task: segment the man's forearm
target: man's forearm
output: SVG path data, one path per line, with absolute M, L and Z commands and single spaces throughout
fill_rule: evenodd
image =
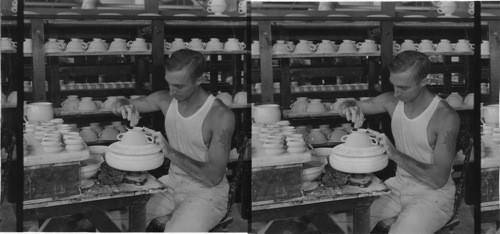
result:
M 420 162 L 409 156 L 403 153 L 398 151 L 396 155 L 390 158 L 395 161 L 397 165 L 401 167 L 409 173 L 418 179 L 426 183 L 434 188 L 439 188 L 439 182 L 437 182 L 441 179 L 436 177 L 439 176 L 429 172 L 434 165 L 424 163 Z M 447 178 L 440 178 L 445 180 L 449 178 Z

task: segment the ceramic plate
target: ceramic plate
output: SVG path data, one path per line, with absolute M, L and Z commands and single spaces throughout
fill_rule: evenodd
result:
M 382 14 L 377 14 L 373 15 L 369 15 L 366 17 L 386 17 L 386 18 L 390 17 L 390 16 Z
M 407 15 L 402 17 L 406 18 L 428 18 L 426 16 L 420 15 Z

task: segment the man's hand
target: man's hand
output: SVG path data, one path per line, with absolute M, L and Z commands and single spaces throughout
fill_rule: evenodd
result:
M 380 133 L 374 130 L 368 129 L 367 129 L 369 134 L 373 135 L 375 138 L 379 143 L 381 145 L 384 147 L 386 153 L 389 157 L 389 159 L 394 160 L 394 156 L 395 158 L 397 155 L 397 150 L 393 144 L 384 133 Z
M 151 129 L 144 127 L 144 131 L 150 134 L 153 138 L 155 143 L 159 145 L 160 146 L 165 157 L 171 160 L 173 159 L 172 156 L 175 155 L 174 150 L 169 144 L 167 140 L 161 133 L 162 132 L 155 131 Z
M 116 101 L 113 109 L 113 113 L 116 115 L 121 115 L 123 119 L 126 119 L 130 121 L 130 126 L 135 127 L 138 123 L 139 119 L 141 118 L 139 112 L 136 107 L 130 104 L 128 100 L 124 99 L 121 99 Z
M 365 121 L 364 115 L 361 109 L 360 110 L 357 106 L 351 107 L 353 106 L 349 107 L 344 105 L 340 111 L 339 110 L 340 115 L 345 117 L 348 121 L 350 121 L 354 123 L 354 128 L 359 128 L 363 125 L 364 119 Z

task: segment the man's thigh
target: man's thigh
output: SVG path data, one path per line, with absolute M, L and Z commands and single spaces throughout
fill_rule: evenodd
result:
M 214 198 L 208 199 L 204 197 L 184 195 L 178 196 L 176 195 L 175 199 L 176 201 L 176 208 L 172 214 L 171 219 L 166 223 L 165 232 L 207 232 L 219 223 L 226 213 L 227 208 L 218 206 L 214 201 L 222 198 Z
M 153 195 L 149 200 L 146 205 L 146 223 L 148 224 L 154 219 L 159 217 L 163 217 L 171 214 L 175 207 L 174 205 L 174 201 L 172 191 L 170 188 L 165 192 L 159 193 Z
M 374 201 L 370 207 L 370 231 L 377 225 L 377 223 L 383 220 L 397 216 L 401 211 L 401 204 L 398 191 L 393 191 L 392 193 L 381 196 Z
M 417 204 L 412 204 L 404 206 L 395 223 L 391 225 L 390 233 L 404 233 L 410 230 L 415 233 L 434 233 L 444 226 L 451 216 L 451 214 L 449 214 L 438 207 L 422 203 Z

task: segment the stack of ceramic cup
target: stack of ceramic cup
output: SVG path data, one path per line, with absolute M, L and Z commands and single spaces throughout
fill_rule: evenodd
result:
M 42 147 L 44 152 L 49 153 L 55 153 L 63 150 L 61 139 L 61 133 L 55 130 L 51 131 L 49 131 L 44 134 L 42 139 L 41 142 Z
M 78 133 L 74 132 L 69 132 L 65 134 L 64 133 L 63 137 L 65 145 L 65 149 L 69 151 L 77 151 L 82 150 L 84 146 L 83 143 L 83 139 Z
M 498 154 L 500 150 L 500 128 L 495 128 L 495 126 L 487 124 L 483 124 L 482 126 L 481 139 L 482 142 L 481 147 L 481 153 L 482 157 L 494 156 L 498 155 Z
M 293 133 L 291 134 L 287 134 L 286 136 L 287 152 L 292 153 L 301 153 L 305 151 L 306 149 L 305 141 L 304 140 L 302 136 L 302 134 Z

